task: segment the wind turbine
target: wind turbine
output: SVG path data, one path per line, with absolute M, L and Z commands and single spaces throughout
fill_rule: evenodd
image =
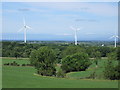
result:
M 117 47 L 117 38 L 119 38 L 119 37 L 116 33 L 115 31 L 115 36 L 114 34 L 111 38 L 110 36 L 110 40 L 112 38 L 114 38 L 114 47 Z
M 79 29 L 81 28 L 74 28 L 73 26 L 69 27 L 73 30 L 74 30 L 74 35 L 75 41 L 75 45 L 77 45 L 77 31 L 81 30 Z
M 24 31 L 24 43 L 26 43 L 27 33 L 26 34 L 27 29 L 32 29 L 32 28 L 26 25 L 25 18 L 23 16 L 23 26 L 18 32 L 22 31 L 23 29 Z

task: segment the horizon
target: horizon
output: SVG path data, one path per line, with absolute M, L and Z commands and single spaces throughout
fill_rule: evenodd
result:
M 50 35 L 46 34 L 27 34 L 27 41 L 33 41 L 31 40 L 40 41 L 74 41 L 74 35 L 72 35 L 68 37 L 63 37 L 65 36 L 61 37 L 57 37 L 57 35 L 49 34 Z M 24 41 L 24 36 L 23 38 L 24 34 L 20 34 L 10 33 L 4 33 L 3 32 L 2 37 L 0 40 L 8 40 L 12 41 L 11 40 L 18 41 L 21 40 L 19 41 Z M 99 37 L 95 39 L 93 38 L 95 37 L 89 37 L 89 39 L 87 38 L 82 37 L 77 40 L 79 41 L 114 41 L 114 38 L 109 39 L 111 38 L 110 37 L 104 38 Z M 52 38 L 52 37 L 56 37 L 57 38 Z M 32 35 L 32 39 L 31 37 Z M 117 40 L 118 42 L 118 39 Z
M 112 36 L 115 35 L 115 31 L 117 34 L 118 30 L 118 6 L 117 2 L 43 2 L 17 2 L 3 2 L 2 6 L 3 22 L 3 28 L 2 33 L 1 31 L 2 35 L 1 41 L 3 39 L 10 40 L 8 39 L 15 40 L 22 40 L 24 39 L 23 35 L 23 31 L 19 32 L 18 32 L 23 26 L 23 16 L 25 17 L 26 25 L 30 26 L 33 29 L 27 30 L 27 40 L 56 40 L 73 41 L 74 39 L 74 32 L 75 31 L 71 30 L 70 26 L 79 27 L 81 30 L 77 32 L 78 40 L 78 41 L 85 40 L 99 40 L 108 41 L 112 41 L 115 39 L 108 39 Z

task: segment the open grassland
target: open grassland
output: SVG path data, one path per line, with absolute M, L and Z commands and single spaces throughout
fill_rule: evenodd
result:
M 67 73 L 66 76 L 69 78 L 73 78 L 77 79 L 84 78 L 88 77 L 94 74 L 95 75 L 95 79 L 104 80 L 103 72 L 105 68 L 106 62 L 107 64 L 107 59 L 100 59 L 99 61 L 98 59 L 98 64 L 96 68 L 96 64 L 93 62 L 91 63 L 94 63 L 90 65 L 90 66 L 86 71 L 74 72 Z M 118 62 L 116 62 L 113 60 L 114 65 L 115 64 L 118 64 Z
M 96 76 L 96 78 L 103 79 L 103 75 L 102 74 L 104 70 L 104 67 L 107 61 L 106 59 L 102 59 L 104 60 L 99 60 L 97 67 L 96 66 L 96 65 L 93 61 L 92 63 L 94 64 L 90 65 L 90 66 L 86 71 L 74 72 L 67 73 L 66 77 L 67 76 L 69 78 L 76 78 L 77 79 L 89 77 L 90 75 L 95 74 Z
M 19 58 L 20 59 L 12 58 L 2 58 L 2 62 L 3 64 L 7 63 L 11 63 L 15 61 L 16 63 L 21 64 L 29 64 L 29 62 L 30 64 L 29 59 L 25 59 Z
M 34 67 L 30 67 L 14 66 L 3 66 L 3 88 L 118 88 L 118 81 L 104 80 L 100 80 L 84 79 L 67 78 L 60 78 L 52 77 L 40 76 L 35 74 L 36 70 L 35 71 Z M 3 59 L 3 63 L 6 63 L 15 61 L 20 64 L 29 63 L 29 61 L 24 59 L 24 60 L 7 59 Z M 83 74 L 80 74 L 82 76 L 87 76 L 90 71 L 94 66 L 95 65 L 91 66 L 91 68 L 89 68 L 87 72 L 74 72 L 76 76 L 74 77 L 79 77 L 79 75 L 79 73 L 81 73 Z

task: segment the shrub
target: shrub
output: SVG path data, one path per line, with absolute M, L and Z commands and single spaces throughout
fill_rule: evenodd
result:
M 117 60 L 117 52 L 110 52 L 112 53 L 108 53 L 107 56 L 109 60 Z
M 62 70 L 61 68 L 57 73 L 56 76 L 62 78 L 66 77 L 65 76 L 65 74 Z
M 30 60 L 31 64 L 34 65 L 37 70 L 37 73 L 44 76 L 52 76 L 56 74 L 55 64 L 56 58 L 56 56 L 54 52 L 51 48 L 47 47 L 42 47 L 38 50 L 36 50 L 31 53 Z
M 22 66 L 27 66 L 24 64 L 22 64 Z
M 88 56 L 86 53 L 77 53 L 75 54 L 66 56 L 62 61 L 61 69 L 62 67 L 62 69 L 65 73 L 73 71 L 85 71 L 89 66 L 91 64 Z
M 4 65 L 11 65 L 9 63 L 5 63 Z
M 115 80 L 120 80 L 120 67 L 119 69 L 120 65 L 119 64 L 115 66 L 110 59 L 109 61 L 108 59 L 108 62 L 106 66 L 105 65 L 104 76 L 106 79 Z
M 85 49 L 78 46 L 68 46 L 67 48 L 63 50 L 61 54 L 62 58 L 66 57 L 68 55 L 72 55 L 76 53 L 83 52 L 85 52 Z
M 89 77 L 89 78 L 94 79 L 96 78 L 96 72 L 95 71 L 91 73 Z

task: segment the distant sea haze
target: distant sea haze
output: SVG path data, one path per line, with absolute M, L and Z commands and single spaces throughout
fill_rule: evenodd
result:
M 71 36 L 67 35 L 69 36 L 65 35 L 67 36 L 64 35 L 61 35 L 47 34 L 27 34 L 27 40 L 31 40 L 46 41 L 74 41 L 74 35 L 69 35 Z M 114 39 L 105 38 L 107 37 L 105 36 L 101 37 L 97 36 L 98 37 L 94 36 L 88 36 L 90 37 L 86 36 L 88 37 L 81 35 L 82 36 L 78 35 L 78 41 L 113 41 Z M 24 34 L 20 34 L 16 33 L 18 34 L 14 33 L 3 33 L 2 35 L 2 39 L 0 40 L 24 40 Z

